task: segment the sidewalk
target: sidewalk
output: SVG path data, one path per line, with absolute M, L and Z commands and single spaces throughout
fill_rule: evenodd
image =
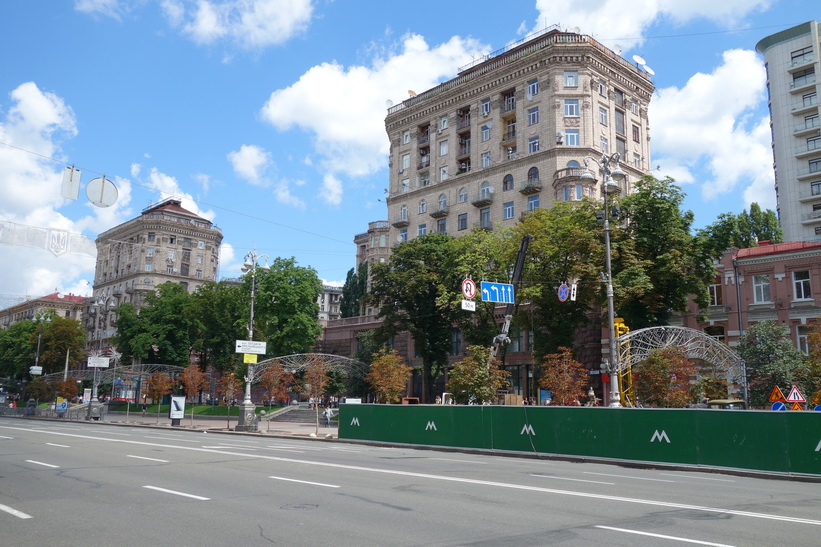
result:
M 167 414 L 160 415 L 158 420 L 156 414 L 152 415 L 148 412 L 144 417 L 141 412 L 131 413 L 127 416 L 125 412 L 112 412 L 105 415 L 100 422 L 115 425 L 123 425 L 169 429 L 194 430 L 200 430 L 204 432 L 225 433 L 262 436 L 292 436 L 326 438 L 337 438 L 338 427 L 336 423 L 332 423 L 331 427 L 325 427 L 322 420 L 317 433 L 316 423 L 303 423 L 271 421 L 263 419 L 258 421 L 258 430 L 249 432 L 233 430 L 237 424 L 237 417 L 231 417 L 230 421 L 223 417 L 194 417 L 193 422 L 189 416 L 180 420 L 180 425 L 172 426 Z

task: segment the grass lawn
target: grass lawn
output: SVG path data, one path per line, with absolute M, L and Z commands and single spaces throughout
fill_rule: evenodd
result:
M 239 407 L 235 406 L 201 405 L 193 405 L 193 410 L 194 416 L 228 416 L 230 411 L 230 416 L 239 416 Z M 146 414 L 156 414 L 158 413 L 168 415 L 170 405 L 160 405 L 150 404 L 146 406 Z M 117 403 L 111 405 L 109 411 L 123 412 L 127 411 L 127 403 Z M 281 407 L 271 407 L 257 406 L 256 411 L 257 415 L 264 410 L 267 412 L 279 409 Z M 130 404 L 130 413 L 142 413 L 141 405 L 135 404 Z M 185 416 L 190 417 L 192 410 L 191 405 L 186 405 L 185 410 Z

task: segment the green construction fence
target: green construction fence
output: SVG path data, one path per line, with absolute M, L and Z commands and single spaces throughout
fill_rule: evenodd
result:
M 650 409 L 583 407 L 412 405 L 342 404 L 339 416 L 339 437 L 343 439 L 391 443 L 547 454 L 644 462 L 654 462 L 821 476 L 821 411 L 748 411 L 699 409 Z

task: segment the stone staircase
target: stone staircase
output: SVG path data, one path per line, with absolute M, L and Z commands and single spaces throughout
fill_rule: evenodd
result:
M 271 422 L 309 423 L 314 424 L 316 421 L 316 410 L 297 408 L 291 408 L 289 411 L 281 413 L 271 418 Z M 324 418 L 322 415 L 322 409 L 319 414 L 320 423 L 324 423 Z

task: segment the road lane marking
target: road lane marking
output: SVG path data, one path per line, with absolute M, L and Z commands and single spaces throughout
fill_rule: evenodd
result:
M 257 447 L 236 446 L 226 445 L 203 445 L 203 448 L 212 449 L 224 449 L 247 450 L 257 450 Z
M 577 479 L 564 477 L 559 477 L 555 476 L 532 473 L 530 475 L 534 477 L 538 477 L 551 479 L 558 480 L 564 480 L 578 482 L 597 484 L 608 485 L 614 486 L 615 483 L 606 482 L 581 479 Z
M 192 440 L 176 438 L 169 437 L 149 436 L 145 436 L 145 438 L 152 439 L 167 441 L 181 442 L 185 442 L 197 444 L 203 442 L 200 440 Z M 112 442 L 120 442 L 116 441 L 112 440 Z
M 169 460 L 165 460 L 153 458 L 139 456 L 133 455 L 127 455 L 127 457 L 131 458 L 144 460 L 157 462 L 164 463 L 169 463 Z
M 14 437 L 4 436 L 0 436 L 0 439 L 6 439 L 10 440 L 14 439 Z
M 17 510 L 5 505 L 0 504 L 0 510 L 17 517 L 21 519 L 28 519 L 33 518 L 32 516 Z
M 180 496 L 196 499 L 202 501 L 207 501 L 211 499 L 209 498 L 186 493 L 153 486 L 148 485 L 144 485 L 143 488 L 157 491 Z
M 248 458 L 252 458 L 314 466 L 428 479 L 446 482 L 455 482 L 575 497 L 599 500 L 696 511 L 792 523 L 813 525 L 821 527 L 821 520 L 762 513 L 758 513 L 715 507 L 668 502 L 638 498 L 631 498 L 609 495 L 564 490 L 526 485 L 515 484 L 413 472 L 316 461 L 261 454 L 254 454 L 157 443 L 133 440 L 117 439 L 76 434 L 47 431 L 36 431 L 26 428 L 0 425 L 1 429 L 39 433 L 107 442 L 213 453 Z M 392 447 L 383 447 L 390 450 L 396 450 Z
M 487 462 L 472 461 L 466 460 L 457 459 L 441 458 L 429 458 L 432 460 L 452 462 L 462 463 L 487 465 Z
M 340 488 L 340 486 L 336 485 L 329 484 L 309 481 L 293 479 L 275 476 L 269 476 L 269 478 L 284 481 L 293 482 L 312 485 L 327 487 L 332 488 Z
M 66 445 L 59 444 L 55 443 L 45 443 L 46 445 L 51 446 L 65 448 L 70 448 L 70 446 Z
M 718 547 L 733 547 L 732 545 L 709 542 L 692 539 L 646 532 L 634 530 L 604 526 L 598 526 L 597 524 L 596 528 L 627 533 L 632 534 L 657 538 L 702 545 Z
M 623 478 L 635 480 L 642 480 L 658 482 L 675 483 L 676 481 L 664 479 L 642 478 L 644 477 L 627 476 L 612 474 L 592 472 L 583 472 L 583 474 L 595 475 L 611 477 L 618 478 Z
M 688 475 L 677 474 L 659 473 L 659 475 L 667 476 L 690 479 L 702 480 L 724 482 L 736 482 L 735 480 L 707 477 L 692 476 Z
M 56 465 L 50 464 L 33 460 L 25 460 L 26 462 L 34 464 L 40 465 L 51 468 L 57 468 L 60 466 Z

